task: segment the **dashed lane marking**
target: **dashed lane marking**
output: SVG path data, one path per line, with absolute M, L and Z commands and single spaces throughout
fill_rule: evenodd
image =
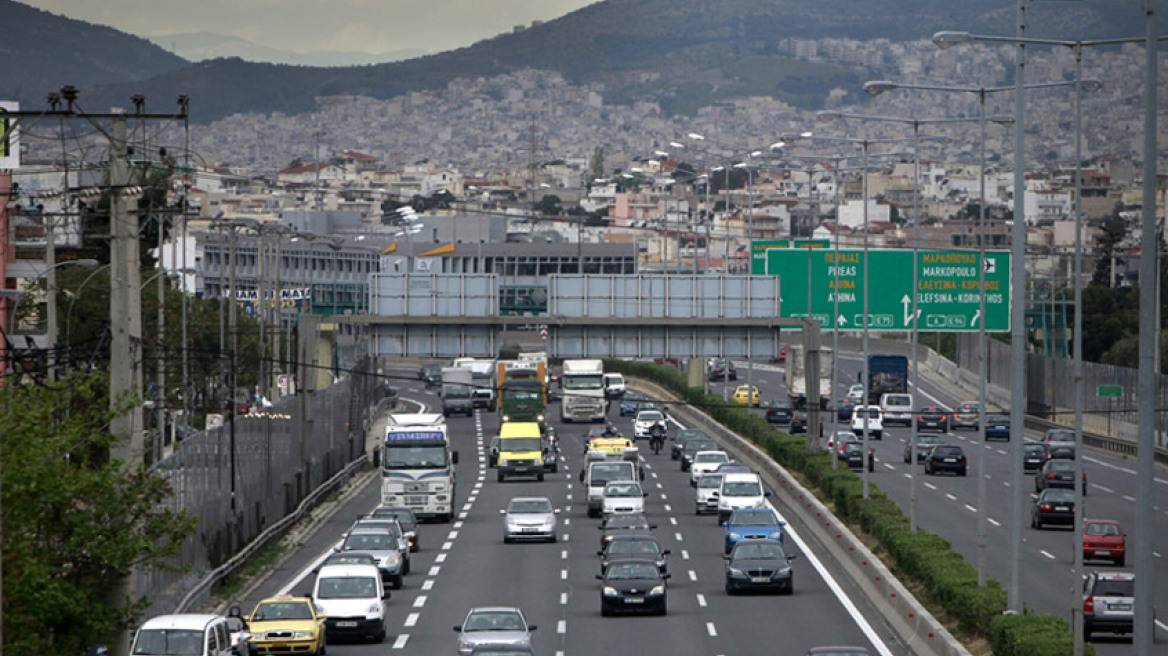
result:
M 1040 553 L 1044 556 L 1050 559 L 1055 560 L 1056 558 L 1054 555 L 1045 550 L 1039 550 L 1039 554 Z
M 561 570 L 561 580 L 567 580 L 568 576 L 568 570 L 564 569 L 566 570 Z
M 434 584 L 434 580 L 429 579 L 424 581 L 421 587 L 421 590 L 428 591 L 432 589 Z
M 715 626 L 713 622 L 707 622 L 706 625 L 707 632 L 710 637 L 717 637 L 717 631 Z
M 441 548 L 443 551 L 447 551 L 451 549 L 453 545 L 453 542 L 447 541 L 448 542 L 444 542 Z
M 396 639 L 393 645 L 393 649 L 403 649 L 406 645 L 409 638 L 409 634 L 400 634 Z
M 689 560 L 690 556 L 688 551 L 686 550 L 682 550 L 681 553 L 683 559 L 685 560 Z
M 700 594 L 696 594 L 696 597 L 698 605 L 703 608 L 707 607 L 707 602 L 703 594 L 698 593 Z
M 559 620 L 557 623 L 557 634 L 565 634 L 567 628 L 566 624 L 566 620 Z
M 965 508 L 972 512 L 976 513 L 977 512 L 977 508 L 971 505 L 967 504 L 965 504 Z
M 435 562 L 438 563 L 444 563 L 446 559 L 446 554 L 444 553 L 439 553 L 435 558 Z
M 926 482 L 925 484 L 924 482 L 924 486 L 932 490 L 937 490 L 937 488 L 935 485 Z
M 428 576 L 436 577 L 440 573 L 441 567 L 437 566 L 432 566 L 428 572 Z
M 949 500 L 953 501 L 957 501 L 957 497 L 950 493 L 946 493 L 945 495 Z
M 406 618 L 404 622 L 404 626 L 408 627 L 412 627 L 416 625 L 420 617 L 420 613 L 413 612 L 409 614 Z
M 566 592 L 562 592 L 560 598 L 560 604 L 565 606 L 568 602 L 568 593 Z
M 1000 527 L 1001 525 L 999 522 L 991 518 L 987 518 L 987 522 L 991 523 L 992 524 L 996 527 Z
M 673 525 L 677 525 L 678 523 L 677 519 L 674 517 L 670 517 L 670 523 Z
M 428 597 L 425 595 L 420 595 L 413 601 L 413 608 L 420 608 L 424 607 Z
M 691 582 L 695 582 L 698 580 L 696 572 L 693 570 L 688 570 L 688 575 Z
M 683 537 L 681 533 L 677 532 L 676 534 L 675 532 L 675 538 L 678 542 L 683 541 Z

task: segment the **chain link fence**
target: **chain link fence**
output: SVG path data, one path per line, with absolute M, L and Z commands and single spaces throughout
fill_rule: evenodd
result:
M 339 471 L 364 455 L 367 409 L 376 406 L 386 390 L 378 381 L 371 358 L 357 357 L 349 375 L 329 387 L 287 398 L 259 413 L 231 417 L 223 426 L 188 435 L 173 455 L 157 464 L 157 469 L 169 478 L 174 492 L 169 504 L 196 517 L 196 530 L 183 543 L 180 557 L 168 564 L 177 571 L 139 569 L 135 577 L 134 594 L 147 596 L 152 604 L 145 616 L 172 612 L 182 598 L 213 570 L 224 563 L 271 525 L 295 511 L 300 502 Z

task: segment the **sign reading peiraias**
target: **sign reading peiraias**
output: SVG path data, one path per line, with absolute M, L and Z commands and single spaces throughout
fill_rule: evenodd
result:
M 916 250 L 917 288 L 917 328 L 922 331 L 975 332 L 980 328 L 980 264 L 985 270 L 986 331 L 1008 333 L 1010 318 L 1010 253 L 1003 251 L 987 251 L 983 262 L 977 251 Z M 849 249 L 836 251 L 835 249 L 814 248 L 808 249 L 771 248 L 766 250 L 765 275 L 779 275 L 782 279 L 781 317 L 808 317 L 808 292 L 810 296 L 810 312 L 825 329 L 858 330 L 864 328 L 864 250 Z M 913 250 L 869 249 L 868 329 L 882 331 L 911 331 L 913 324 Z M 835 303 L 837 295 L 839 300 L 837 313 Z

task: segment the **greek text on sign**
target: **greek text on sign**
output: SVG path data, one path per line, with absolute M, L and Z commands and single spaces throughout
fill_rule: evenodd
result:
M 386 441 L 427 441 L 432 440 L 437 441 L 441 441 L 445 440 L 445 434 L 440 431 L 390 431 L 386 437 Z

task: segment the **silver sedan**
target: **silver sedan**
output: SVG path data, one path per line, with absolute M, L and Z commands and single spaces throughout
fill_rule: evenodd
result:
M 523 540 L 557 542 L 557 520 L 556 516 L 559 512 L 547 497 L 516 497 L 510 501 L 507 508 L 499 511 L 503 516 L 503 538 L 505 543 Z

